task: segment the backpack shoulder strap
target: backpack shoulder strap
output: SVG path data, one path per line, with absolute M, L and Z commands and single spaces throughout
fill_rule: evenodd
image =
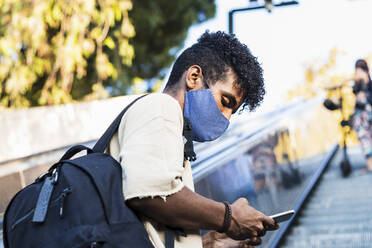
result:
M 193 140 L 193 136 L 191 124 L 190 120 L 188 118 L 184 117 L 183 135 L 186 140 L 186 142 L 184 145 L 184 158 L 185 160 L 194 161 L 196 160 L 196 154 L 194 151 Z
M 96 143 L 93 148 L 92 147 L 93 152 L 104 152 L 104 151 L 108 145 L 111 139 L 117 130 L 120 124 L 122 118 L 125 113 L 135 102 L 144 97 L 148 95 L 149 94 L 145 94 L 145 95 L 139 97 L 130 103 L 116 118 L 111 124 L 105 132 Z

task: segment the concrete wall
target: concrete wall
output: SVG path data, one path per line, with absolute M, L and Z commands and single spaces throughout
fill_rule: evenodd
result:
M 98 139 L 113 120 L 127 104 L 138 96 L 128 96 L 124 97 L 119 97 L 106 100 L 64 105 L 52 107 L 41 107 L 2 113 L 0 115 L 0 221 L 6 207 L 13 196 L 21 189 L 31 183 L 40 175 L 47 171 L 54 163 L 58 161 L 65 151 L 67 146 L 82 143 L 90 147 L 94 146 L 94 142 L 85 142 Z
M 0 164 L 7 161 L 58 148 L 70 145 L 96 139 L 100 136 L 116 116 L 135 96 L 128 96 L 124 97 L 118 97 L 105 100 L 63 105 L 51 107 L 39 107 L 28 109 L 0 113 Z

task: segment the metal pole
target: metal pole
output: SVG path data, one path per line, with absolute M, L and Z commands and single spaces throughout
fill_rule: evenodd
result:
M 233 34 L 233 16 L 235 12 L 249 11 L 258 9 L 262 9 L 265 8 L 265 5 L 259 5 L 261 6 L 248 7 L 246 8 L 234 9 L 228 12 L 228 28 L 229 34 Z M 282 2 L 278 4 L 274 4 L 274 7 L 280 7 L 292 5 L 297 5 L 300 3 L 297 1 L 289 1 L 285 2 Z
M 229 11 L 228 16 L 228 22 L 229 34 L 233 34 L 233 13 L 234 13 L 233 11 Z

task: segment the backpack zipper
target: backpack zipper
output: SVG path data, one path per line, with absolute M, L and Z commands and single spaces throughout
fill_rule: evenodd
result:
M 63 208 L 64 200 L 67 195 L 71 193 L 71 189 L 69 188 L 65 188 L 59 196 L 53 200 L 52 201 L 49 206 L 50 207 L 54 206 L 56 203 L 60 202 L 60 209 L 59 213 L 61 218 L 63 217 Z M 30 216 L 34 213 L 35 209 L 36 208 L 32 208 L 27 214 L 20 218 L 11 226 L 11 230 L 15 230 L 14 229 L 17 225 L 21 223 Z
M 68 188 L 67 188 L 63 190 L 62 194 L 58 197 L 60 202 L 60 209 L 59 213 L 61 220 L 64 216 L 64 204 L 66 196 L 71 193 L 71 190 Z

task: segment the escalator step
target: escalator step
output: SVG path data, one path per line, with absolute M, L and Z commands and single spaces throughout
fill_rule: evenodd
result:
M 326 233 L 330 234 L 345 233 L 368 232 L 372 232 L 372 227 L 371 223 L 366 222 L 368 223 L 344 223 L 343 225 L 339 225 L 333 226 L 330 229 L 330 225 L 317 224 L 305 226 L 298 226 L 294 227 L 290 234 L 292 234 L 297 237 L 300 236 L 304 236 L 316 234 L 322 234 Z
M 350 199 L 350 201 L 343 200 L 337 201 L 339 200 L 326 199 L 328 200 L 313 202 L 309 202 L 307 206 L 306 205 L 306 209 L 328 209 L 330 208 L 335 209 L 335 207 L 341 207 L 346 209 L 351 208 L 357 209 L 358 207 L 363 206 L 369 205 L 371 204 L 371 200 L 369 199 L 363 199 L 357 202 Z
M 319 217 L 311 216 L 301 217 L 297 222 L 301 225 L 309 225 L 320 224 L 337 225 L 341 225 L 344 223 L 356 222 L 361 223 L 370 223 L 372 226 L 372 218 L 371 213 L 356 213 L 350 216 L 323 216 Z
M 293 236 L 287 240 L 287 243 L 294 247 L 306 245 L 309 247 L 350 247 L 348 248 L 355 247 L 361 247 L 369 245 L 369 248 L 372 242 L 372 237 L 371 233 L 343 233 L 339 234 L 324 234 L 312 235 L 309 237 L 295 237 Z
M 308 202 L 287 234 L 283 244 L 279 247 L 294 248 L 366 248 L 372 248 L 372 174 L 359 174 L 354 170 L 353 174 L 346 178 L 342 177 L 339 170 L 340 157 L 340 152 L 322 177 L 317 187 L 312 193 Z M 357 159 L 354 154 L 352 158 L 352 164 L 360 168 L 365 167 L 359 153 Z M 359 165 L 354 161 L 358 160 Z
M 372 202 L 369 203 L 364 205 L 354 205 L 346 204 L 341 207 L 343 208 L 336 208 L 332 207 L 326 208 L 322 207 L 314 208 L 308 208 L 304 210 L 303 209 L 302 215 L 305 216 L 322 216 L 341 215 L 345 215 L 352 214 L 356 212 L 371 212 L 372 214 Z

